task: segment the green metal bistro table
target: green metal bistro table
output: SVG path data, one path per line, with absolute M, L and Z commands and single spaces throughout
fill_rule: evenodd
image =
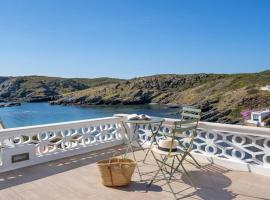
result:
M 144 163 L 149 153 L 154 142 L 156 142 L 156 137 L 165 119 L 157 117 L 154 117 L 150 119 L 148 120 L 130 120 L 126 119 L 122 121 L 122 122 L 125 132 L 127 139 L 127 148 L 125 153 L 125 157 L 130 151 L 132 153 L 133 157 L 133 159 L 137 162 L 132 143 L 134 141 L 138 144 L 140 148 L 144 150 L 143 146 L 137 141 L 136 136 L 136 131 L 139 129 L 140 125 L 149 125 L 149 129 L 151 133 L 151 135 L 149 139 L 151 142 L 150 147 L 149 147 L 143 160 Z M 134 127 L 132 132 L 128 132 L 128 130 L 126 127 L 128 124 L 133 127 Z M 139 174 L 140 178 L 140 180 L 142 180 L 142 176 L 139 168 L 137 164 L 137 170 Z M 157 125 L 157 129 L 155 129 L 154 130 L 153 125 Z

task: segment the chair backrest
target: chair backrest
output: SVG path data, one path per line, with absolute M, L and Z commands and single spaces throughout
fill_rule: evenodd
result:
M 175 137 L 176 137 L 182 134 L 187 131 L 192 131 L 194 132 L 193 136 L 194 135 L 198 126 L 200 119 L 201 110 L 193 107 L 188 106 L 190 107 L 183 107 L 182 110 L 181 114 L 180 121 L 176 121 L 174 124 L 174 128 L 173 132 L 175 133 Z
M 199 121 L 201 117 L 200 115 L 201 113 L 201 109 L 199 109 L 192 107 L 188 106 L 190 107 L 183 107 L 182 109 L 181 116 L 181 120 L 195 120 Z
M 197 129 L 200 118 L 200 115 L 201 111 L 202 110 L 191 107 L 183 107 L 182 109 L 181 116 L 180 120 L 174 122 L 174 126 L 172 132 L 164 135 L 165 136 L 167 136 L 171 138 L 173 143 L 175 140 L 179 142 L 179 146 L 184 147 L 187 152 L 191 151 L 193 146 L 193 142 L 196 135 L 196 129 Z M 184 137 L 188 144 L 187 146 L 183 146 L 180 141 L 179 139 Z M 188 136 L 183 134 L 183 133 L 187 132 L 191 133 Z M 168 151 L 168 155 L 170 155 L 172 151 L 172 145 L 171 148 L 169 152 Z
M 182 110 L 180 120 L 175 122 L 174 124 L 174 128 L 172 132 L 172 139 L 175 140 L 175 139 L 179 141 L 179 145 L 183 148 L 184 148 L 186 152 L 190 152 L 191 151 L 193 147 L 193 143 L 195 138 L 197 129 L 200 119 L 201 110 L 196 108 L 190 107 L 183 107 Z M 181 144 L 180 140 L 178 139 L 183 138 L 184 138 L 185 142 L 185 145 Z M 189 132 L 189 134 L 186 134 L 184 135 L 185 132 Z

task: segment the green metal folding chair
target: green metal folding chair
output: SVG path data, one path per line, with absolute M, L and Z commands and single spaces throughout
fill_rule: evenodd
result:
M 182 110 L 180 118 L 180 121 L 176 121 L 174 131 L 180 133 L 180 131 L 178 131 L 178 129 L 184 127 L 188 127 L 191 125 L 195 125 L 195 127 L 192 133 L 187 137 L 184 136 L 183 139 L 186 142 L 181 142 L 179 143 L 183 151 L 187 152 L 187 156 L 191 158 L 194 162 L 189 162 L 189 160 L 186 160 L 190 163 L 194 165 L 199 168 L 201 167 L 199 163 L 196 160 L 191 154 L 190 151 L 192 150 L 194 139 L 195 138 L 197 134 L 197 130 L 201 116 L 201 110 L 190 106 L 188 107 L 183 107 Z M 190 140 L 189 142 L 186 140 Z
M 166 138 L 159 141 L 158 146 L 154 146 L 151 150 L 151 152 L 156 162 L 158 167 L 157 171 L 148 185 L 147 184 L 146 191 L 152 184 L 156 179 L 159 173 L 162 173 L 164 179 L 169 187 L 175 198 L 177 198 L 175 193 L 172 188 L 170 182 L 172 178 L 176 172 L 182 173 L 184 172 L 187 176 L 187 177 L 192 186 L 193 184 L 191 180 L 190 176 L 184 166 L 183 163 L 187 156 L 190 156 L 197 166 L 200 166 L 198 162 L 195 159 L 190 153 L 192 149 L 195 136 L 196 136 L 196 131 L 200 117 L 201 110 L 189 107 L 184 107 L 181 115 L 182 119 L 174 123 L 174 127 L 172 131 Z M 159 154 L 161 158 L 160 159 L 155 155 Z

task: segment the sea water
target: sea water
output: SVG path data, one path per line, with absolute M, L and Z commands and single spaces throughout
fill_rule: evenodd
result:
M 151 116 L 155 116 L 173 118 L 177 118 L 178 108 L 168 108 L 167 106 L 157 105 L 117 105 L 111 106 L 107 105 L 97 106 L 72 106 L 54 105 L 50 105 L 47 103 L 22 103 L 21 106 L 8 107 L 0 108 L 0 117 L 4 124 L 6 128 L 11 128 L 16 127 L 36 125 L 52 123 L 71 121 L 77 120 L 90 119 L 105 117 L 113 116 L 114 114 L 125 113 L 129 114 L 133 113 L 142 114 L 146 114 Z

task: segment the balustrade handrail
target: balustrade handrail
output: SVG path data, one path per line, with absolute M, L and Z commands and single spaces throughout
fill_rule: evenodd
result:
M 82 126 L 86 126 L 90 123 L 98 123 L 102 122 L 106 123 L 107 122 L 109 123 L 116 120 L 121 120 L 117 115 L 113 117 L 96 118 L 94 119 L 81 120 L 64 122 L 47 124 L 31 126 L 20 127 L 14 128 L 9 128 L 0 130 L 0 139 L 12 136 L 16 136 L 24 134 L 30 134 L 34 132 L 41 131 L 53 131 L 62 129 L 75 128 Z M 239 125 L 225 124 L 209 122 L 202 122 L 202 120 L 199 124 L 199 128 L 204 130 L 213 131 L 224 132 L 228 132 L 241 135 L 242 134 L 247 135 L 247 134 L 251 135 L 255 135 L 267 137 L 270 137 L 270 128 L 254 127 Z M 164 124 L 171 125 L 173 125 L 174 122 L 178 120 L 178 119 L 169 118 L 165 118 L 165 120 Z
M 92 124 L 95 124 L 115 122 L 119 121 L 121 119 L 118 117 L 105 117 L 103 118 L 99 118 L 83 120 L 72 121 L 56 123 L 46 124 L 41 125 L 29 126 L 13 128 L 9 128 L 0 130 L 0 140 L 5 139 L 9 137 L 14 137 L 24 135 L 30 135 L 34 133 L 46 131 L 55 131 L 63 129 L 67 129 L 78 128 L 85 126 L 88 126 Z
M 270 137 L 270 128 L 256 127 L 247 126 L 234 124 L 225 124 L 209 122 L 200 122 L 199 128 L 209 130 L 213 130 L 218 132 L 222 131 L 223 132 L 228 132 L 236 134 L 249 135 L 253 135 L 266 137 Z
M 200 121 L 199 124 L 199 129 L 207 130 L 209 131 L 224 132 L 228 132 L 239 135 L 253 135 L 257 136 L 270 137 L 270 128 L 256 127 L 247 126 L 235 124 L 226 124 L 210 122 L 206 122 Z M 166 118 L 164 124 L 169 125 L 173 125 L 174 122 L 179 120 L 180 119 Z
M 221 123 L 209 122 L 200 121 L 199 124 L 199 128 L 202 129 L 212 131 L 216 131 L 229 132 L 240 135 L 242 134 L 247 135 L 253 135 L 266 137 L 270 137 L 270 128 L 258 127 L 254 127 L 241 125 L 235 124 L 225 124 Z M 173 118 L 164 118 L 165 120 L 164 125 L 174 125 L 172 124 L 176 121 L 179 121 L 179 119 Z M 113 116 L 120 117 L 124 117 L 129 115 L 127 114 L 116 114 Z

